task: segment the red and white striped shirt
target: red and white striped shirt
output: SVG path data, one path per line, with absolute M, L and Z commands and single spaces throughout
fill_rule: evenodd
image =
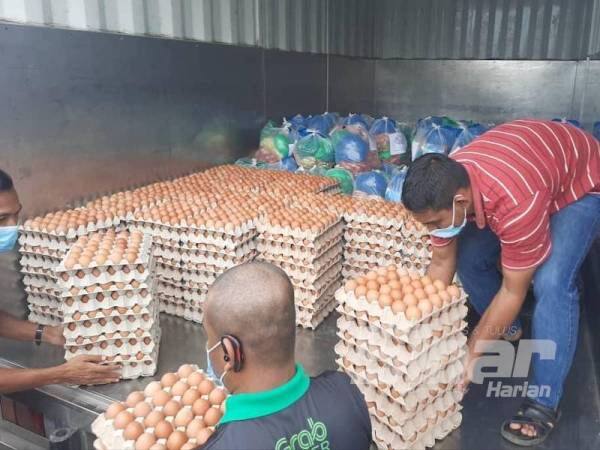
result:
M 590 134 L 574 126 L 557 122 L 537 120 L 517 120 L 493 128 L 450 156 L 462 164 L 468 172 L 474 200 L 475 215 L 474 219 L 479 229 L 489 225 L 492 231 L 499 237 L 502 250 L 502 264 L 506 269 L 521 270 L 539 266 L 551 253 L 549 219 L 551 215 L 588 194 L 600 194 L 600 143 Z M 432 237 L 433 246 L 445 246 L 451 241 Z

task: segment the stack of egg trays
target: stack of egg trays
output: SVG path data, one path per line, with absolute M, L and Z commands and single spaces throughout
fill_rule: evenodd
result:
M 233 229 L 200 228 L 183 224 L 173 225 L 134 219 L 130 221 L 131 228 L 151 234 L 155 242 L 156 273 L 158 280 L 157 290 L 161 311 L 200 323 L 203 317 L 202 307 L 208 288 L 219 275 L 229 268 L 253 259 L 256 253 L 255 244 L 256 228 L 253 220 Z
M 28 228 L 24 225 L 20 227 L 19 243 L 20 263 L 24 287 L 27 294 L 27 302 L 30 312 L 28 317 L 30 321 L 41 324 L 59 326 L 62 322 L 61 297 L 61 289 L 58 283 L 57 275 L 55 271 L 71 246 L 79 237 L 101 229 L 112 227 L 118 224 L 118 219 L 115 218 L 70 230 L 64 233 Z
M 271 263 L 281 268 L 289 276 L 294 288 L 297 325 L 305 328 L 314 329 L 335 309 L 334 294 L 341 284 L 341 273 L 343 253 L 343 222 L 339 218 L 318 232 L 270 225 L 264 222 L 258 224 L 259 235 L 257 241 L 257 259 Z
M 402 217 L 393 219 L 350 212 L 344 215 L 346 226 L 344 236 L 344 261 L 343 274 L 344 280 L 366 274 L 369 271 L 392 264 L 398 265 L 419 273 L 424 274 L 431 257 L 429 237 L 422 228 L 417 225 L 410 218 Z
M 61 308 L 63 315 L 65 346 L 65 360 L 81 354 L 101 355 L 109 362 L 122 364 L 121 378 L 126 379 L 152 375 L 156 372 L 160 339 L 161 334 L 158 315 L 159 309 L 155 296 L 154 273 L 154 263 L 152 255 L 152 238 L 145 234 L 138 259 L 132 264 L 113 264 L 109 262 L 102 266 L 97 266 L 93 263 L 87 269 L 77 265 L 68 271 L 64 266 L 64 261 L 68 258 L 69 252 L 56 270 L 59 285 L 61 289 Z
M 465 320 L 467 310 L 464 295 L 416 322 L 408 321 L 403 313 L 394 314 L 389 307 L 383 308 L 362 298 L 358 299 L 341 288 L 336 293 L 339 314 L 337 333 L 340 340 L 335 348 L 339 368 L 350 376 L 364 395 L 372 421 L 374 442 L 382 449 L 428 448 L 458 427 L 462 419 L 461 408 L 462 392 L 456 387 L 463 374 L 462 360 L 466 351 Z

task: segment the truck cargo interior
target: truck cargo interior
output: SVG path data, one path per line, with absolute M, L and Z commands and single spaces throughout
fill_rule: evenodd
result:
M 428 230 L 415 222 L 400 203 L 401 188 L 389 194 L 395 179 L 404 181 L 407 168 L 431 141 L 422 147 L 417 134 L 452 129 L 458 133 L 441 153 L 449 153 L 458 135 L 477 128 L 477 135 L 509 121 L 526 118 L 556 121 L 600 138 L 600 0 L 0 0 L 0 169 L 11 176 L 20 202 L 19 239 L 13 250 L 0 254 L 0 309 L 22 319 L 64 327 L 65 346 L 0 338 L 0 370 L 57 366 L 78 352 L 101 349 L 78 325 L 95 322 L 77 302 L 99 293 L 82 289 L 95 272 L 70 256 L 96 234 L 122 233 L 134 248 L 130 263 L 154 303 L 136 304 L 153 322 L 139 353 L 139 366 L 117 383 L 87 386 L 55 384 L 0 395 L 0 449 L 84 449 L 141 448 L 125 437 L 107 444 L 97 427 L 108 407 L 188 363 L 206 371 L 207 358 L 202 306 L 208 287 L 218 274 L 237 263 L 259 258 L 279 265 L 291 277 L 296 297 L 296 357 L 310 377 L 327 370 L 348 371 L 345 333 L 354 333 L 347 309 L 368 301 L 349 291 L 347 281 L 395 263 L 400 277 L 406 260 L 412 280 L 422 280 L 431 257 Z M 522 386 L 525 379 L 509 375 L 470 385 L 463 397 L 448 390 L 457 422 L 448 429 L 424 415 L 435 405 L 417 406 L 421 386 L 408 384 L 400 399 L 386 393 L 385 402 L 405 414 L 412 394 L 417 414 L 405 423 L 372 398 L 384 391 L 374 386 L 366 401 L 377 430 L 372 448 L 521 449 L 500 436 L 501 423 L 515 414 L 525 395 L 494 393 L 493 383 Z M 581 302 L 575 358 L 564 385 L 559 425 L 537 449 L 600 449 L 600 235 L 595 237 L 576 280 Z M 462 358 L 468 335 L 481 319 L 460 288 L 461 298 L 424 321 L 430 341 L 436 318 L 460 314 L 460 337 L 452 337 Z M 367 159 L 339 165 L 345 139 L 363 135 L 355 116 L 368 123 L 364 131 L 364 152 L 377 155 L 376 167 Z M 281 204 L 290 225 L 305 213 L 327 230 L 286 233 L 285 218 L 272 211 Z M 197 227 L 166 224 L 174 218 L 168 202 L 197 209 Z M 293 256 L 304 245 L 317 250 L 327 240 L 334 244 L 305 268 L 294 264 Z M 413 327 L 407 308 L 400 322 L 390 322 L 389 340 L 411 349 L 413 334 L 403 342 L 400 329 Z M 524 339 L 530 339 L 536 300 L 531 287 L 521 312 Z M 390 366 L 395 380 L 411 379 L 411 369 L 425 372 L 431 362 L 420 358 L 420 365 Z M 75 225 L 64 232 L 44 228 L 57 210 Z M 404 249 L 373 250 L 396 228 Z M 97 287 L 124 281 L 118 273 L 101 273 Z M 372 174 L 366 183 L 385 183 L 381 192 L 370 192 L 358 181 Z M 313 290 L 324 307 L 299 304 Z M 385 314 L 392 314 L 392 299 L 375 327 L 385 335 Z M 366 236 L 366 247 L 349 248 L 353 236 Z M 194 448 L 203 442 L 190 436 L 191 440 L 169 448 Z M 357 329 L 383 300 L 356 318 Z M 350 270 L 349 255 L 370 263 Z M 113 289 L 115 304 L 133 315 L 117 292 Z M 204 261 L 220 245 L 228 255 Z M 308 156 L 307 139 L 318 140 L 318 150 Z M 368 223 L 367 234 L 352 234 L 357 223 Z M 106 212 L 122 198 L 123 214 Z M 282 239 L 277 258 L 267 242 Z M 381 142 L 373 131 L 379 122 L 386 127 Z M 219 207 L 229 210 L 219 230 Z M 384 351 L 369 344 L 367 358 Z M 307 273 L 326 273 L 309 283 Z M 89 216 L 76 208 L 105 212 Z M 320 158 L 320 151 L 331 151 L 331 160 Z M 246 222 L 226 223 L 237 214 Z M 216 232 L 205 217 L 216 220 Z M 428 384 L 429 396 L 439 392 Z

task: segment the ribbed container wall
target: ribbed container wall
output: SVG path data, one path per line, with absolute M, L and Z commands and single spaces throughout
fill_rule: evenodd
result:
M 383 0 L 377 11 L 377 17 L 381 54 L 376 56 L 387 58 L 418 59 L 493 59 L 576 60 L 595 55 L 600 51 L 599 25 L 600 0 L 431 0 Z

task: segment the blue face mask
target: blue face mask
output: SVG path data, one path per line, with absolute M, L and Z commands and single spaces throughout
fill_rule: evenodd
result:
M 0 227 L 0 253 L 11 251 L 14 247 L 16 243 L 18 236 L 18 226 L 7 226 L 3 227 Z
M 453 200 L 453 206 L 452 215 L 453 219 L 452 224 L 448 227 L 439 229 L 431 230 L 430 235 L 440 238 L 445 239 L 449 239 L 457 236 L 462 230 L 465 226 L 467 222 L 467 216 L 466 209 L 464 209 L 464 219 L 461 225 L 455 226 L 454 222 L 456 203 L 455 204 L 456 196 Z
M 210 357 L 210 353 L 220 346 L 222 342 L 218 342 L 209 349 L 207 348 L 206 350 L 207 368 L 206 372 L 209 377 L 218 382 L 223 387 L 223 380 L 226 375 L 229 371 L 225 371 L 219 378 L 214 370 Z

